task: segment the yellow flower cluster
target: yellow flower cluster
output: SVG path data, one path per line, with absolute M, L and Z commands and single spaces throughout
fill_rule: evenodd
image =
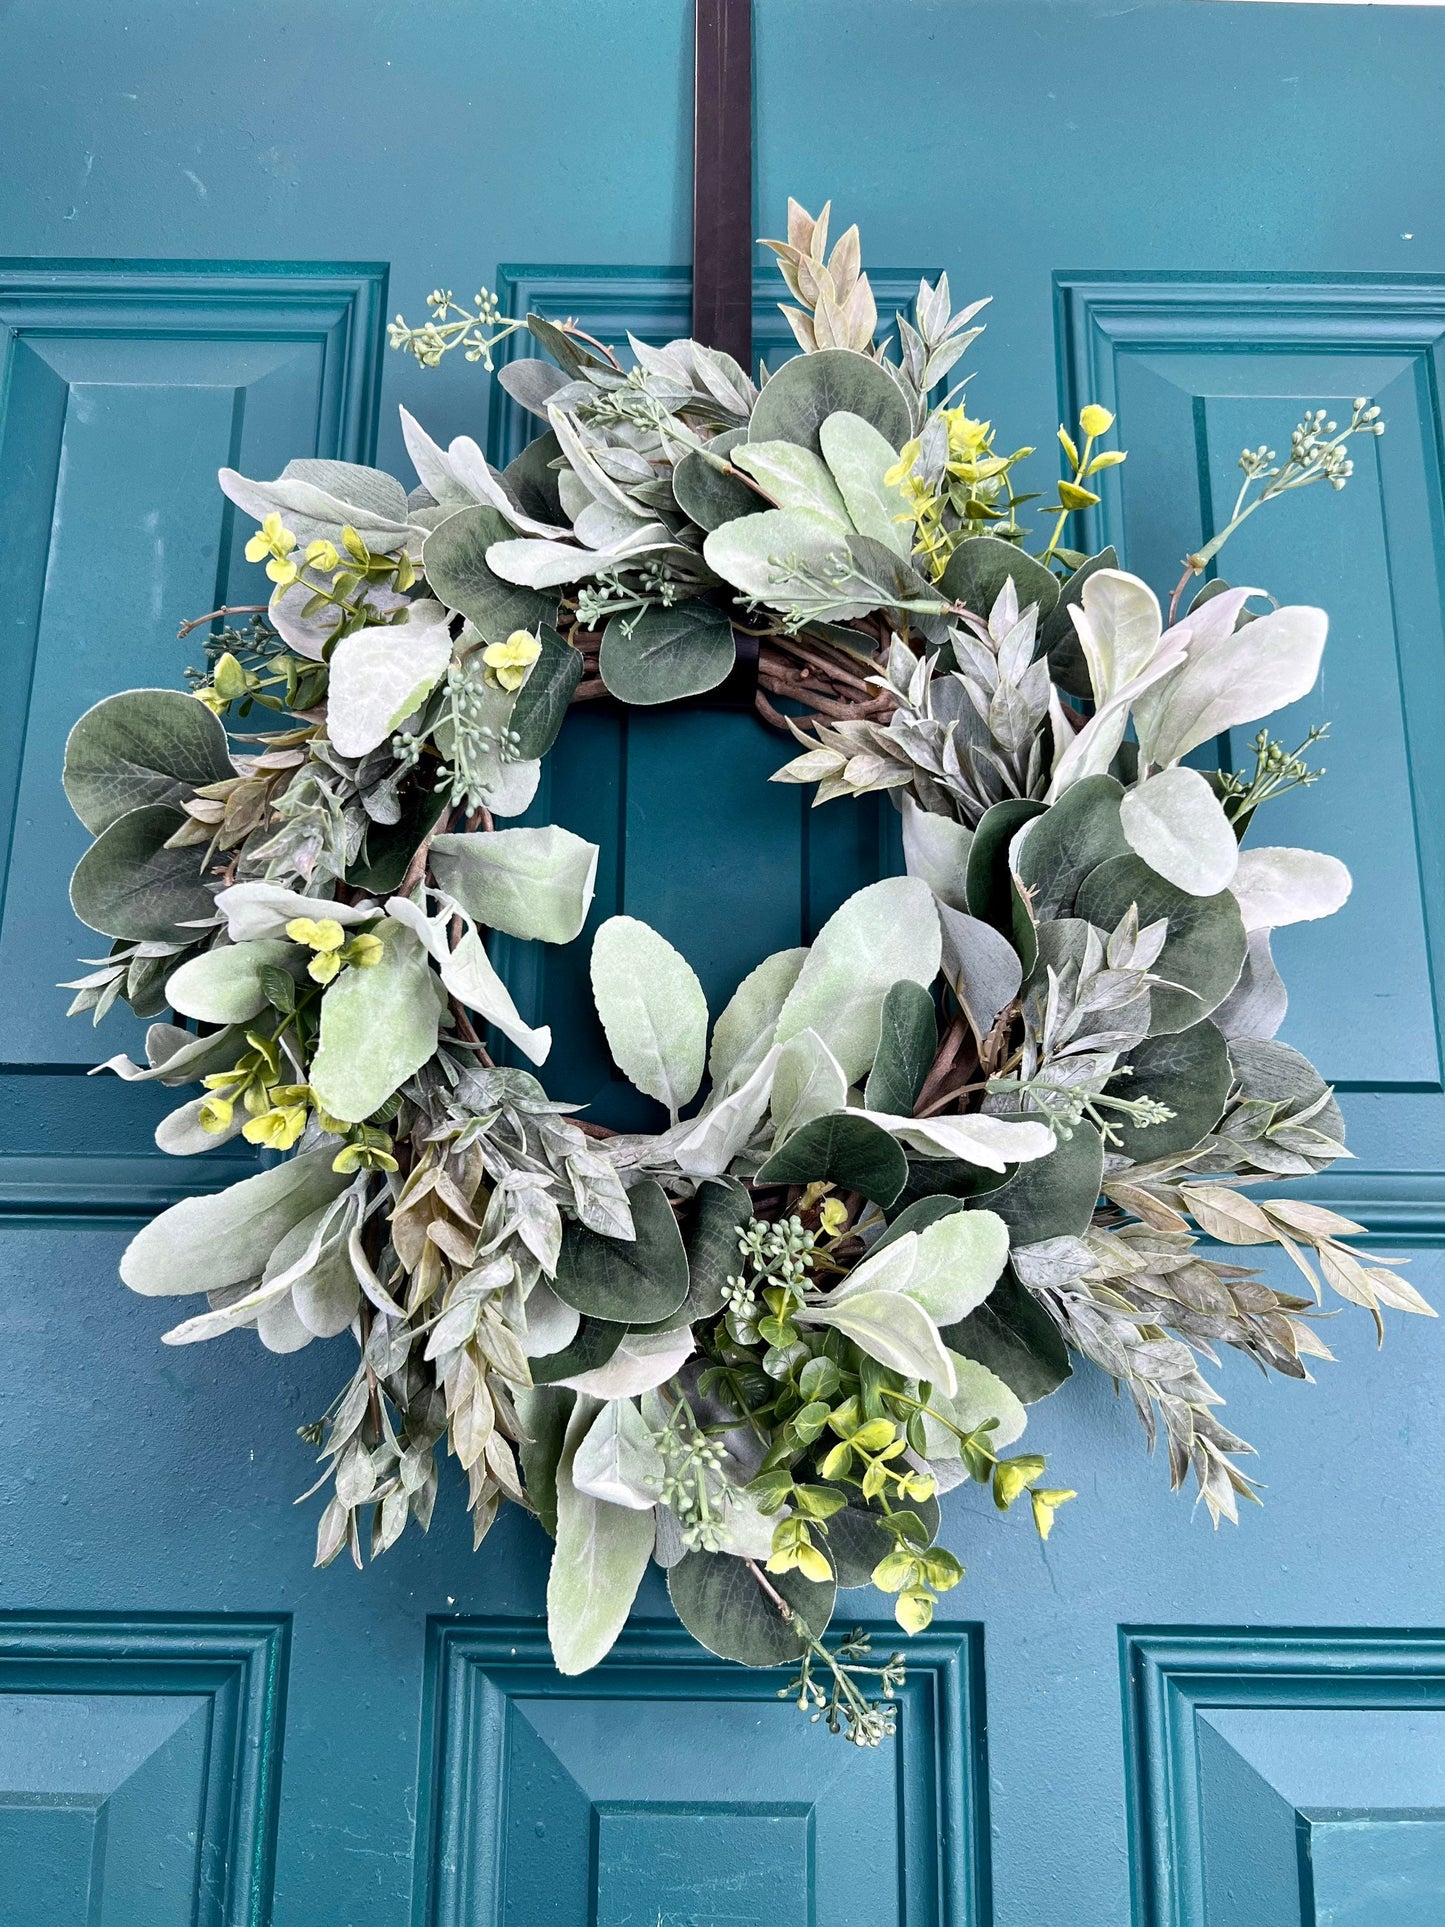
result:
M 541 655 L 541 641 L 525 629 L 511 632 L 504 642 L 489 644 L 481 653 L 488 683 L 509 692 L 515 692 L 521 688 L 532 666 Z
M 290 920 L 286 926 L 286 935 L 315 952 L 306 968 L 313 981 L 324 985 L 332 981 L 344 965 L 351 964 L 364 968 L 373 967 L 381 961 L 384 946 L 380 938 L 370 934 L 360 934 L 348 939 L 344 928 L 336 919 L 301 917 Z

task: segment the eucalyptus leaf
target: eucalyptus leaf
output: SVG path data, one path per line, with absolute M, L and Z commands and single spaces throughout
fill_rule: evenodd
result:
M 575 1395 L 564 1387 L 536 1386 L 515 1391 L 514 1400 L 527 1435 L 519 1447 L 525 1492 L 544 1530 L 555 1539 L 557 1524 L 557 1467 L 562 1455 L 568 1420 Z
M 584 667 L 581 652 L 570 647 L 546 619 L 535 625 L 542 652 L 515 699 L 509 725 L 516 757 L 523 761 L 534 761 L 545 756 L 556 742 Z
M 989 1035 L 1000 1013 L 1016 999 L 1023 979 L 1023 964 L 1011 942 L 990 924 L 939 903 L 939 914 L 943 937 L 943 971 L 980 1043 Z
M 736 652 L 731 625 L 726 615 L 709 601 L 683 600 L 670 608 L 654 607 L 632 616 L 614 615 L 606 625 L 599 654 L 599 672 L 609 692 L 619 700 L 634 706 L 657 705 L 701 694 L 725 682 L 734 665 Z
M 901 448 L 912 432 L 909 409 L 896 382 L 874 359 L 848 349 L 823 349 L 786 361 L 763 386 L 749 423 L 748 442 L 783 440 L 821 453 L 821 427 L 826 418 L 840 412 L 860 417 L 872 426 L 892 448 Z
M 533 1386 L 563 1386 L 565 1381 L 598 1369 L 614 1357 L 627 1333 L 627 1325 L 583 1317 L 574 1338 L 561 1350 L 530 1358 Z
M 668 1573 L 669 1596 L 679 1619 L 701 1646 L 719 1657 L 752 1667 L 776 1666 L 798 1660 L 810 1638 L 821 1639 L 831 1618 L 836 1594 L 835 1581 L 813 1582 L 795 1571 L 766 1575 L 769 1586 L 786 1601 L 794 1616 L 785 1620 L 763 1590 L 746 1562 L 726 1554 L 690 1551 Z
M 619 1324 L 647 1324 L 665 1319 L 682 1304 L 690 1289 L 687 1254 L 667 1195 L 655 1180 L 645 1179 L 628 1192 L 636 1235 L 633 1240 L 604 1237 L 578 1222 L 566 1223 L 554 1287 L 557 1295 L 584 1315 Z
M 1002 1380 L 1024 1404 L 1034 1403 L 1055 1391 L 1072 1373 L 1067 1349 L 1056 1325 L 1034 1296 L 1023 1287 L 1008 1270 L 984 1303 L 964 1319 L 942 1331 L 946 1344 L 955 1352 L 976 1361 Z
M 1189 1152 L 1214 1130 L 1224 1112 L 1232 1076 L 1228 1043 L 1214 1024 L 1206 1019 L 1181 1031 L 1151 1036 L 1126 1051 L 1127 1074 L 1121 1069 L 1106 1087 L 1106 1093 L 1126 1099 L 1152 1098 L 1175 1113 L 1171 1119 L 1141 1127 L 1124 1114 L 1110 1112 L 1107 1119 L 1118 1138 L 1109 1147 L 1136 1162 L 1147 1162 Z
M 530 518 L 539 523 L 561 524 L 565 520 L 560 503 L 557 471 L 553 466 L 561 454 L 560 444 L 550 428 L 529 442 L 503 470 L 502 479 L 506 489 Z
M 63 783 L 71 808 L 95 837 L 131 810 L 157 803 L 175 808 L 198 788 L 233 777 L 224 725 L 196 698 L 169 689 L 137 689 L 109 696 L 86 711 L 70 730 L 65 749 Z
M 539 625 L 556 621 L 557 596 L 502 580 L 485 559 L 490 545 L 509 540 L 514 532 L 498 508 L 474 505 L 453 513 L 427 536 L 422 550 L 422 568 L 433 594 L 448 608 L 461 612 L 488 643 L 502 643 L 516 630 L 535 631 Z
M 1274 1038 L 1284 1020 L 1288 1007 L 1287 991 L 1273 962 L 1268 929 L 1249 932 L 1246 961 L 1238 983 L 1212 1015 L 1212 1020 L 1228 1040 L 1268 1040 Z
M 1052 572 L 1018 547 L 995 536 L 981 535 L 961 540 L 950 559 L 939 586 L 943 595 L 986 619 L 1006 581 L 1013 581 L 1021 610 L 1036 604 L 1041 621 L 1048 618 L 1059 598 L 1059 584 Z
M 175 942 L 191 935 L 177 926 L 207 920 L 213 913 L 213 898 L 205 880 L 205 846 L 166 847 L 167 841 L 189 821 L 180 811 L 163 804 L 148 804 L 121 815 L 107 826 L 78 863 L 70 883 L 70 904 L 80 921 L 109 937 L 143 941 Z
M 1009 866 L 1009 848 L 1021 826 L 1044 813 L 1046 805 L 1030 799 L 1010 798 L 991 805 L 977 824 L 968 853 L 965 881 L 965 903 L 968 913 L 987 922 L 1009 937 L 1013 932 L 1014 889 Z
M 830 1180 L 843 1190 L 856 1190 L 886 1210 L 897 1197 L 907 1177 L 907 1160 L 903 1151 L 886 1130 L 853 1112 L 839 1112 L 807 1124 L 767 1159 L 757 1173 L 759 1183 L 805 1184 Z
M 1152 1033 L 1183 1030 L 1210 1014 L 1238 982 L 1247 952 L 1247 937 L 1236 898 L 1227 890 L 1208 896 L 1191 895 L 1166 880 L 1135 855 L 1110 858 L 1091 873 L 1079 891 L 1076 913 L 1103 931 L 1112 931 L 1133 904 L 1142 928 L 1162 917 L 1168 920 L 1169 934 L 1153 970 L 1164 982 L 1150 988 Z
M 1089 776 L 1072 785 L 1054 805 L 1030 824 L 1014 845 L 1013 871 L 1029 896 L 1030 909 L 1036 922 L 1072 916 L 1078 892 L 1086 877 L 1106 859 L 1129 854 L 1132 846 L 1120 821 L 1124 789 L 1111 775 Z
M 827 1549 L 839 1588 L 854 1588 L 872 1584 L 872 1571 L 897 1545 L 897 1538 L 881 1521 L 879 1513 L 860 1502 L 856 1490 L 849 1492 L 850 1502 L 826 1521 Z M 910 1499 L 907 1504 L 923 1526 L 926 1544 L 935 1542 L 941 1525 L 941 1511 L 936 1497 L 923 1500 Z
M 707 532 L 767 507 L 766 499 L 728 464 L 708 452 L 693 450 L 683 455 L 673 470 L 673 492 L 679 506 L 692 522 Z
M 432 839 L 430 865 L 437 883 L 479 923 L 521 939 L 565 944 L 579 936 L 592 901 L 599 848 L 558 825 L 498 831 L 443 834 Z
M 1075 1125 L 1069 1138 L 1059 1138 L 1050 1156 L 1022 1165 L 1006 1184 L 988 1193 L 988 1208 L 1005 1220 L 1013 1244 L 1031 1244 L 1056 1236 L 1081 1236 L 1089 1229 L 1102 1185 L 1104 1148 L 1100 1133 L 1087 1121 Z
M 591 978 L 595 1002 L 614 1061 L 636 1087 L 666 1105 L 674 1122 L 682 1105 L 693 1097 L 701 1083 L 706 1049 L 708 1016 L 705 996 L 694 972 L 676 949 L 650 927 L 629 916 L 616 916 L 601 924 L 592 943 Z

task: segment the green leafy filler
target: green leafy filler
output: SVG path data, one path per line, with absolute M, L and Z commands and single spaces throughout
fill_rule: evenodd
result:
M 571 323 L 432 293 L 430 320 L 391 333 L 426 368 L 454 349 L 492 369 L 538 433 L 503 471 L 465 434 L 443 446 L 402 414 L 417 486 L 345 461 L 295 460 L 272 482 L 221 472 L 223 491 L 257 525 L 245 553 L 270 579 L 267 600 L 187 619 L 204 650 L 188 689 L 117 693 L 80 717 L 66 746 L 65 790 L 93 839 L 71 885 L 76 914 L 112 946 L 71 989 L 96 1022 L 120 999 L 150 1022 L 143 1063 L 119 1055 L 102 1069 L 192 1092 L 156 1131 L 162 1149 L 189 1157 L 239 1138 L 263 1154 L 250 1176 L 165 1210 L 130 1242 L 120 1273 L 141 1294 L 205 1296 L 169 1344 L 253 1329 L 273 1352 L 336 1339 L 351 1355 L 335 1400 L 302 1434 L 321 1454 L 318 1562 L 381 1553 L 432 1516 L 443 1449 L 461 1464 L 478 1545 L 505 1499 L 534 1513 L 553 1540 L 547 1618 L 558 1667 L 578 1674 L 606 1656 L 654 1562 L 690 1632 L 726 1659 L 793 1670 L 781 1695 L 862 1745 L 891 1734 L 905 1661 L 828 1633 L 840 1590 L 872 1585 L 911 1636 L 964 1573 L 940 1538 L 942 1494 L 972 1482 L 1006 1513 L 1025 1495 L 1041 1541 L 1073 1495 L 1021 1441 L 1032 1405 L 1086 1360 L 1126 1389 L 1176 1488 L 1191 1477 L 1215 1522 L 1255 1492 L 1201 1365 L 1225 1344 L 1292 1378 L 1328 1353 L 1314 1321 L 1322 1284 L 1372 1312 L 1429 1309 L 1386 1262 L 1347 1243 L 1359 1228 L 1315 1203 L 1254 1193 L 1348 1155 L 1332 1091 L 1276 1033 L 1286 1010 L 1270 932 L 1339 909 L 1351 883 L 1333 856 L 1245 840 L 1274 797 L 1314 782 L 1318 721 L 1294 751 L 1260 728 L 1250 771 L 1206 767 L 1216 741 L 1310 696 L 1327 619 L 1213 579 L 1180 603 L 1242 520 L 1313 481 L 1346 484 L 1352 443 L 1384 427 L 1364 397 L 1342 425 L 1308 412 L 1285 459 L 1249 450 L 1232 519 L 1188 555 L 1168 609 L 1107 550 L 1071 549 L 1122 461 L 1109 408 L 1090 400 L 1058 435 L 1066 471 L 1051 492 L 1019 488 L 1029 448 L 1005 451 L 954 380 L 982 302 L 954 311 L 946 277 L 927 283 L 884 342 L 857 239 L 793 204 L 777 255 L 800 353 L 768 375 L 691 340 L 608 349 Z M 763 957 L 715 1019 L 687 957 L 634 916 L 593 917 L 597 847 L 533 810 L 544 757 L 572 753 L 572 705 L 696 700 L 730 679 L 742 639 L 756 659 L 758 716 L 799 740 L 778 777 L 828 799 L 885 792 L 900 814 L 907 873 L 857 891 L 805 945 Z M 571 945 L 588 931 L 595 1016 L 631 1097 L 627 1132 L 553 1099 L 534 1075 L 553 1041 L 496 970 L 490 940 Z M 1219 1247 L 1278 1246 L 1309 1287 L 1289 1295 Z

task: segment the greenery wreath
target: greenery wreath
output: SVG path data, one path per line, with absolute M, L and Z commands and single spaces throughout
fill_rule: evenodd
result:
M 203 1087 L 158 1127 L 161 1148 L 190 1156 L 239 1134 L 285 1159 L 147 1223 L 123 1254 L 122 1279 L 141 1294 L 206 1293 L 209 1307 L 166 1334 L 177 1345 L 251 1328 L 273 1352 L 350 1334 L 356 1361 L 326 1415 L 304 1430 L 324 1465 L 317 1562 L 383 1551 L 433 1511 L 443 1444 L 464 1467 L 478 1545 L 505 1498 L 534 1512 L 555 1540 L 546 1602 L 556 1664 L 575 1674 L 608 1652 L 654 1559 L 684 1625 L 711 1651 L 749 1665 L 793 1664 L 797 1702 L 861 1744 L 889 1733 L 902 1659 L 826 1638 L 838 1587 L 878 1586 L 911 1634 L 964 1569 L 939 1542 L 939 1494 L 972 1477 L 1007 1511 L 1025 1492 L 1041 1536 L 1068 1498 L 1020 1442 L 1027 1411 L 1085 1359 L 1127 1388 L 1151 1443 L 1162 1424 L 1173 1486 L 1192 1475 L 1215 1522 L 1254 1492 L 1197 1361 L 1224 1343 L 1293 1378 L 1328 1352 L 1310 1322 L 1321 1280 L 1366 1309 L 1429 1310 L 1389 1265 L 1341 1242 L 1359 1228 L 1320 1207 L 1243 1188 L 1317 1171 L 1343 1153 L 1341 1113 L 1314 1068 L 1274 1037 L 1286 1007 L 1269 931 L 1340 907 L 1350 878 L 1333 856 L 1242 842 L 1267 800 L 1319 774 L 1261 730 L 1250 772 L 1196 770 L 1184 759 L 1312 688 L 1326 617 L 1211 580 L 1179 614 L 1183 591 L 1260 505 L 1319 480 L 1345 485 L 1350 438 L 1384 426 L 1363 398 L 1345 426 L 1307 414 L 1285 457 L 1247 450 L 1234 519 L 1186 564 L 1166 617 L 1145 582 L 1060 540 L 1110 464 L 1108 410 L 1083 407 L 1038 554 L 1026 550 L 1017 467 L 947 381 L 978 329 L 940 278 L 882 348 L 856 227 L 827 249 L 828 221 L 793 205 L 778 257 L 801 350 L 757 386 L 729 356 L 687 340 L 618 357 L 566 321 L 502 320 L 485 289 L 471 310 L 435 291 L 427 324 L 391 333 L 427 367 L 455 348 L 491 369 L 497 342 L 522 327 L 552 359 L 512 359 L 499 379 L 544 431 L 501 473 L 465 435 L 443 449 L 402 415 L 419 489 L 366 466 L 298 459 L 268 483 L 221 471 L 224 492 L 261 526 L 246 548 L 274 585 L 265 608 L 215 611 L 192 690 L 117 693 L 80 718 L 66 746 L 65 791 L 95 841 L 73 874 L 75 912 L 114 946 L 72 989 L 97 1021 L 118 997 L 149 1019 L 146 1065 L 111 1059 L 122 1078 Z M 594 1000 L 616 1065 L 671 1121 L 654 1135 L 619 1135 L 577 1115 L 508 1057 L 543 1062 L 550 1033 L 527 1025 L 489 959 L 483 932 L 566 945 L 584 929 L 598 850 L 561 826 L 495 828 L 525 811 L 572 702 L 664 703 L 716 688 L 734 672 L 740 636 L 757 645 L 757 711 L 804 744 L 775 780 L 817 785 L 817 801 L 884 790 L 900 810 L 907 871 L 858 891 L 810 944 L 760 961 L 715 1022 L 685 957 L 632 916 L 603 921 L 590 951 Z M 1283 1246 L 1311 1287 L 1286 1296 L 1200 1239 Z

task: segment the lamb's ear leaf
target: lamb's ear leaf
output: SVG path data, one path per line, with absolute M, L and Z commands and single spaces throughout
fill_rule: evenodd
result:
M 214 900 L 203 875 L 204 846 L 166 847 L 168 841 L 188 820 L 181 811 L 164 804 L 146 804 L 115 819 L 101 833 L 77 865 L 70 884 L 70 902 L 78 918 L 89 927 L 110 937 L 139 941 L 172 942 L 195 934 L 178 928 L 180 924 L 208 919 L 214 912 Z
M 363 1122 L 432 1057 L 436 1049 L 443 993 L 421 942 L 412 931 L 388 917 L 374 931 L 384 947 L 379 961 L 368 968 L 349 966 L 328 988 L 322 1001 L 319 1045 L 311 1066 L 310 1081 L 319 1103 L 334 1117 L 349 1122 Z
M 572 1476 L 577 1452 L 599 1414 L 595 1400 L 579 1396 L 569 1419 L 562 1453 L 556 1469 L 557 1531 L 547 1589 L 548 1635 L 557 1669 L 566 1676 L 585 1672 L 605 1657 L 625 1623 L 652 1552 L 655 1530 L 652 1513 L 609 1504 L 579 1490 Z
M 979 1308 L 941 1333 L 950 1350 L 980 1363 L 1001 1379 L 1023 1403 L 1033 1403 L 1049 1395 L 1072 1374 L 1066 1347 L 1056 1326 L 1034 1296 L 1018 1282 L 1010 1268 Z
M 890 986 L 882 1005 L 879 1045 L 865 1087 L 865 1102 L 870 1110 L 909 1115 L 937 1052 L 937 1022 L 932 996 L 926 988 L 907 979 Z
M 908 1175 L 907 1159 L 901 1146 L 883 1129 L 845 1110 L 814 1120 L 797 1132 L 759 1168 L 758 1179 L 761 1183 L 804 1184 L 816 1181 L 832 1181 L 844 1190 L 855 1190 L 887 1209 L 897 1197 Z
M 554 1286 L 557 1296 L 590 1318 L 599 1318 L 620 1324 L 649 1324 L 669 1318 L 688 1295 L 689 1273 L 686 1251 L 667 1195 L 654 1179 L 645 1179 L 628 1193 L 636 1235 L 631 1241 L 605 1237 L 574 1221 L 566 1224 Z
M 581 932 L 592 900 L 599 847 L 556 825 L 443 834 L 434 838 L 430 850 L 431 868 L 438 884 L 479 924 L 521 939 L 569 944 Z
M 614 1061 L 637 1088 L 666 1105 L 675 1122 L 681 1106 L 694 1097 L 702 1078 L 707 1038 L 708 1016 L 706 999 L 696 975 L 681 954 L 658 933 L 631 916 L 613 916 L 600 926 L 592 943 L 591 978 L 595 1002 Z
M 1084 585 L 1098 569 L 1118 569 L 1118 553 L 1110 545 L 1079 566 L 1063 585 L 1053 611 L 1040 623 L 1039 638 L 1043 650 L 1048 656 L 1050 676 L 1054 683 L 1068 694 L 1081 699 L 1092 699 L 1092 688 L 1087 666 L 1069 610 L 1080 605 Z
M 778 1666 L 796 1660 L 808 1644 L 799 1622 L 813 1639 L 821 1637 L 831 1619 L 836 1595 L 836 1583 L 810 1581 L 796 1571 L 768 1575 L 769 1583 L 798 1616 L 786 1621 L 763 1591 L 745 1561 L 725 1554 L 690 1551 L 668 1573 L 669 1596 L 681 1622 L 700 1644 L 719 1657 L 752 1667 Z
M 168 689 L 137 689 L 117 693 L 94 705 L 77 720 L 67 738 L 62 779 L 71 808 L 95 837 L 128 812 L 146 805 L 165 804 L 174 808 L 198 788 L 233 776 L 225 729 L 215 715 L 192 696 Z
M 780 1014 L 809 952 L 802 946 L 769 955 L 745 977 L 722 1012 L 714 1028 L 708 1067 L 715 1093 L 740 1087 L 760 1064 L 770 1048 Z
M 242 1024 L 265 1009 L 269 1001 L 265 972 L 280 969 L 283 991 L 287 977 L 300 975 L 300 966 L 308 953 L 293 943 L 273 939 L 219 946 L 194 957 L 170 974 L 166 981 L 166 1000 L 174 1011 L 202 1022 L 221 1024 Z

